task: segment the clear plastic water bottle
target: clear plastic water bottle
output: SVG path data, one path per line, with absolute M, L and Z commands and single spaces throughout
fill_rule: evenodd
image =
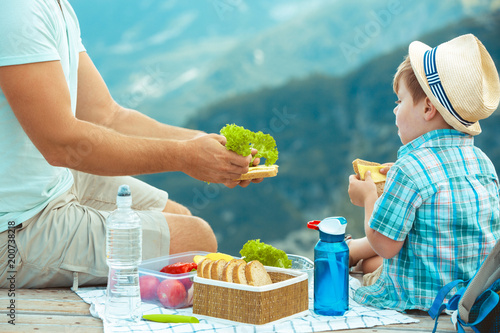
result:
M 337 316 L 341 316 L 348 310 L 349 280 L 348 268 L 349 262 L 349 248 L 344 240 L 345 234 L 346 220 L 342 217 L 330 217 L 320 221 L 312 221 L 308 223 L 308 227 L 320 231 L 320 238 L 314 249 L 314 312 L 321 315 Z
M 130 189 L 128 185 L 123 185 L 119 187 L 116 201 L 117 205 L 117 209 L 108 216 L 106 223 L 106 253 L 109 270 L 105 309 L 105 320 L 111 323 L 128 322 L 136 322 L 140 321 L 142 315 L 140 311 L 141 302 L 139 284 L 138 266 L 142 259 L 142 225 L 139 216 L 131 209 L 132 199 Z

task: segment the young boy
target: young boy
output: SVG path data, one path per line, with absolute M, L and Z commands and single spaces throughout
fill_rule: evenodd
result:
M 497 69 L 482 43 L 475 36 L 468 34 L 432 48 L 420 42 L 410 43 L 408 56 L 399 67 L 394 79 L 394 90 L 398 97 L 394 111 L 399 136 L 403 145 L 398 152 L 398 159 L 388 172 L 384 192 L 378 199 L 375 185 L 369 174 L 363 182 L 354 176 L 350 177 L 349 195 L 354 204 L 365 208 L 365 233 L 373 252 L 384 258 L 379 277 L 373 285 L 359 288 L 353 297 L 357 302 L 383 308 L 428 310 L 441 287 L 455 279 L 471 279 L 500 236 L 499 187 L 498 178 L 493 164 L 481 150 L 474 146 L 473 136 L 482 132 L 478 121 L 491 115 L 497 108 L 500 97 L 500 84 Z M 352 257 L 362 257 L 355 245 L 351 247 Z

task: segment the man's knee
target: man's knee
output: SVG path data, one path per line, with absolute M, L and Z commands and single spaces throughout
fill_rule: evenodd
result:
M 198 217 L 192 217 L 196 219 L 199 226 L 199 229 L 200 235 L 203 239 L 203 243 L 206 248 L 204 251 L 211 252 L 216 252 L 218 247 L 216 237 L 210 225 L 204 220 Z
M 185 216 L 177 214 L 167 214 L 165 216 L 169 225 L 171 241 L 170 242 L 170 253 L 176 253 L 190 251 L 198 251 L 217 252 L 217 241 L 214 232 L 208 223 L 199 217 L 191 216 Z
M 192 213 L 191 212 L 187 207 L 180 205 L 179 210 L 180 208 L 180 214 L 188 216 L 192 216 Z
M 177 214 L 181 215 L 192 216 L 192 214 L 188 208 L 176 202 L 169 199 L 165 207 L 164 212 L 166 213 Z

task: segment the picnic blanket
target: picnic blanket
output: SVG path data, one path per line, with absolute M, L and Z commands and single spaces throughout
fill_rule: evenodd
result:
M 304 316 L 273 324 L 259 325 L 251 325 L 239 323 L 229 324 L 219 322 L 215 320 L 200 318 L 200 324 L 173 324 L 159 323 L 143 320 L 139 323 L 125 326 L 112 326 L 104 321 L 104 332 L 195 332 L 240 333 L 253 332 L 257 333 L 264 332 L 313 332 L 372 327 L 382 325 L 416 323 L 420 321 L 393 310 L 382 310 L 357 304 L 352 298 L 353 293 L 361 285 L 357 279 L 350 277 L 350 287 L 349 310 L 342 316 L 323 316 L 313 313 L 313 298 L 309 298 L 309 312 Z M 85 302 L 90 304 L 90 312 L 94 317 L 103 319 L 104 314 L 106 287 L 91 287 L 89 288 L 79 288 L 76 292 Z M 141 308 L 143 314 L 170 314 L 193 315 L 191 307 L 177 310 L 165 309 L 153 304 L 142 303 Z

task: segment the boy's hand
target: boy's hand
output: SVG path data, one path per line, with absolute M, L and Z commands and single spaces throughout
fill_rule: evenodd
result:
M 349 178 L 349 185 L 348 192 L 350 199 L 353 204 L 357 206 L 364 207 L 368 203 L 373 204 L 377 199 L 377 189 L 375 184 L 371 177 L 371 172 L 367 171 L 365 175 L 365 181 L 361 180 L 355 175 L 351 175 Z
M 394 164 L 394 163 L 390 162 L 392 163 L 385 163 L 383 164 L 384 168 L 380 169 L 379 172 L 384 175 L 388 175 L 387 174 L 390 169 Z

